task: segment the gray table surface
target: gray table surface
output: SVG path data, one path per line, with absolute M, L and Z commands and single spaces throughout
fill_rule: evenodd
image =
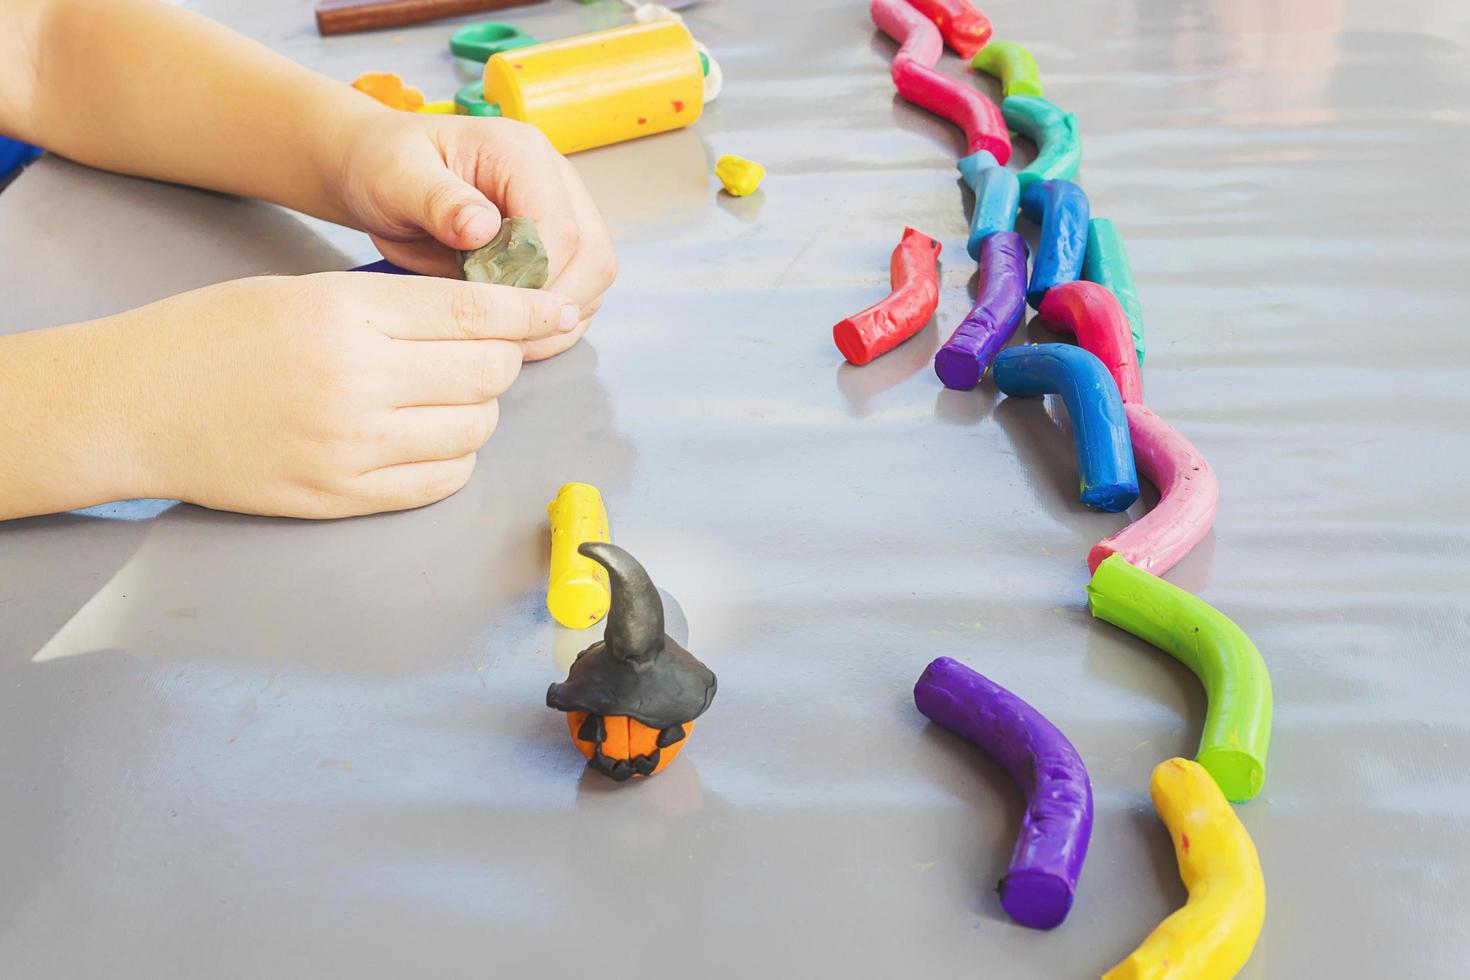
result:
M 696 128 L 575 158 L 612 225 L 624 270 L 586 344 L 522 375 L 472 483 L 454 498 L 420 511 L 332 523 L 258 519 L 148 501 L 0 526 L 0 976 L 13 977 L 779 976 L 1084 977 L 1100 975 L 1185 897 L 1145 788 L 1155 762 L 1194 750 L 1205 699 L 1185 668 L 1085 613 L 1086 549 L 1123 522 L 1077 505 L 1070 443 L 1051 404 L 942 390 L 929 367 L 935 347 L 968 307 L 973 284 L 955 130 L 893 99 L 887 58 L 861 3 L 722 0 L 688 18 L 724 63 L 728 89 Z M 1277 712 L 1266 791 L 1239 812 L 1259 847 L 1270 891 L 1267 925 L 1244 977 L 1465 977 L 1470 959 L 1467 677 L 1470 218 L 1464 161 L 1470 150 L 1470 20 L 1461 1 L 992 3 L 997 34 L 1032 46 L 1052 98 L 1080 117 L 1093 213 L 1114 218 L 1126 235 L 1148 323 L 1147 401 L 1210 457 L 1224 488 L 1216 531 L 1168 577 L 1232 616 L 1256 641 L 1272 669 Z M 105 174 L 48 157 L 0 195 L 0 330 L 26 329 L 101 315 L 229 277 L 345 268 L 373 257 L 365 238 L 255 203 Z M 585 770 L 543 693 L 589 637 L 555 628 L 544 611 L 545 503 L 569 479 L 602 487 L 615 531 L 668 593 L 673 630 L 720 674 L 720 695 L 678 763 L 652 781 L 620 788 Z M 992 890 L 1007 861 L 1021 800 L 994 763 L 917 715 L 909 691 L 926 662 L 956 656 L 1031 701 L 1075 740 L 1096 785 L 1097 827 L 1071 919 L 1048 935 L 1008 923 Z M 444 48 L 447 25 L 322 41 L 302 0 L 208 1 L 193 5 L 337 78 L 389 68 L 442 98 L 464 80 Z M 866 369 L 842 365 L 829 325 L 885 293 L 887 255 L 907 222 L 944 241 L 941 312 L 921 335 Z M 503 15 L 548 38 L 617 23 L 618 6 L 553 2 Z M 747 154 L 770 168 L 762 194 L 736 201 L 717 194 L 710 166 L 720 152 Z

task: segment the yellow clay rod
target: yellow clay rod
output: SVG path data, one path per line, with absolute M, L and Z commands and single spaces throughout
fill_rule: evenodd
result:
M 567 483 L 548 506 L 551 535 L 551 548 L 547 608 L 557 622 L 571 629 L 584 629 L 601 621 L 609 609 L 611 594 L 606 571 L 602 565 L 578 553 L 579 546 L 587 542 L 609 542 L 608 519 L 600 493 L 595 487 L 584 483 Z
M 1171 834 L 1181 879 L 1188 892 L 1188 902 L 1158 925 L 1136 950 L 1102 977 L 1111 980 L 1230 980 L 1248 961 L 1263 926 L 1266 900 L 1265 885 L 1255 846 L 1212 776 L 1196 762 L 1176 757 L 1158 764 L 1150 780 L 1150 795 L 1158 815 Z

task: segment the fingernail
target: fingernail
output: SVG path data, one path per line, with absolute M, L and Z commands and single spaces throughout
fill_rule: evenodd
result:
M 580 308 L 575 305 L 565 305 L 560 309 L 559 328 L 559 332 L 567 332 L 573 330 L 580 321 Z

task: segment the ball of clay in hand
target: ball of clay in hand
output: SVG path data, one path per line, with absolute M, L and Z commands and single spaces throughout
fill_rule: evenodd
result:
M 473 251 L 459 253 L 465 279 L 469 281 L 537 289 L 545 286 L 549 278 L 548 257 L 533 221 L 525 217 L 509 217 L 504 220 L 494 238 L 484 246 Z

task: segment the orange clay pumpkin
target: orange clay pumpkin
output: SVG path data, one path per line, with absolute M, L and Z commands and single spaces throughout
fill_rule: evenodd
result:
M 650 776 L 663 770 L 681 751 L 693 727 L 693 722 L 660 730 L 652 728 L 625 716 L 602 716 L 580 711 L 567 712 L 568 728 L 578 749 L 597 771 L 610 775 L 621 769 L 617 764 L 623 761 L 634 776 Z
M 585 542 L 577 551 L 607 568 L 612 595 L 603 640 L 582 651 L 570 669 L 566 681 L 549 686 L 547 706 L 566 712 L 571 738 L 592 768 L 618 781 L 655 774 L 667 766 L 683 748 L 697 718 L 707 709 L 716 691 L 716 677 L 707 667 L 665 633 L 662 601 L 643 567 L 624 550 L 607 542 Z
M 391 108 L 403 111 L 416 111 L 425 104 L 424 96 L 419 89 L 405 85 L 401 78 L 394 73 L 370 72 L 361 75 L 352 83 L 352 87 L 370 96 Z

